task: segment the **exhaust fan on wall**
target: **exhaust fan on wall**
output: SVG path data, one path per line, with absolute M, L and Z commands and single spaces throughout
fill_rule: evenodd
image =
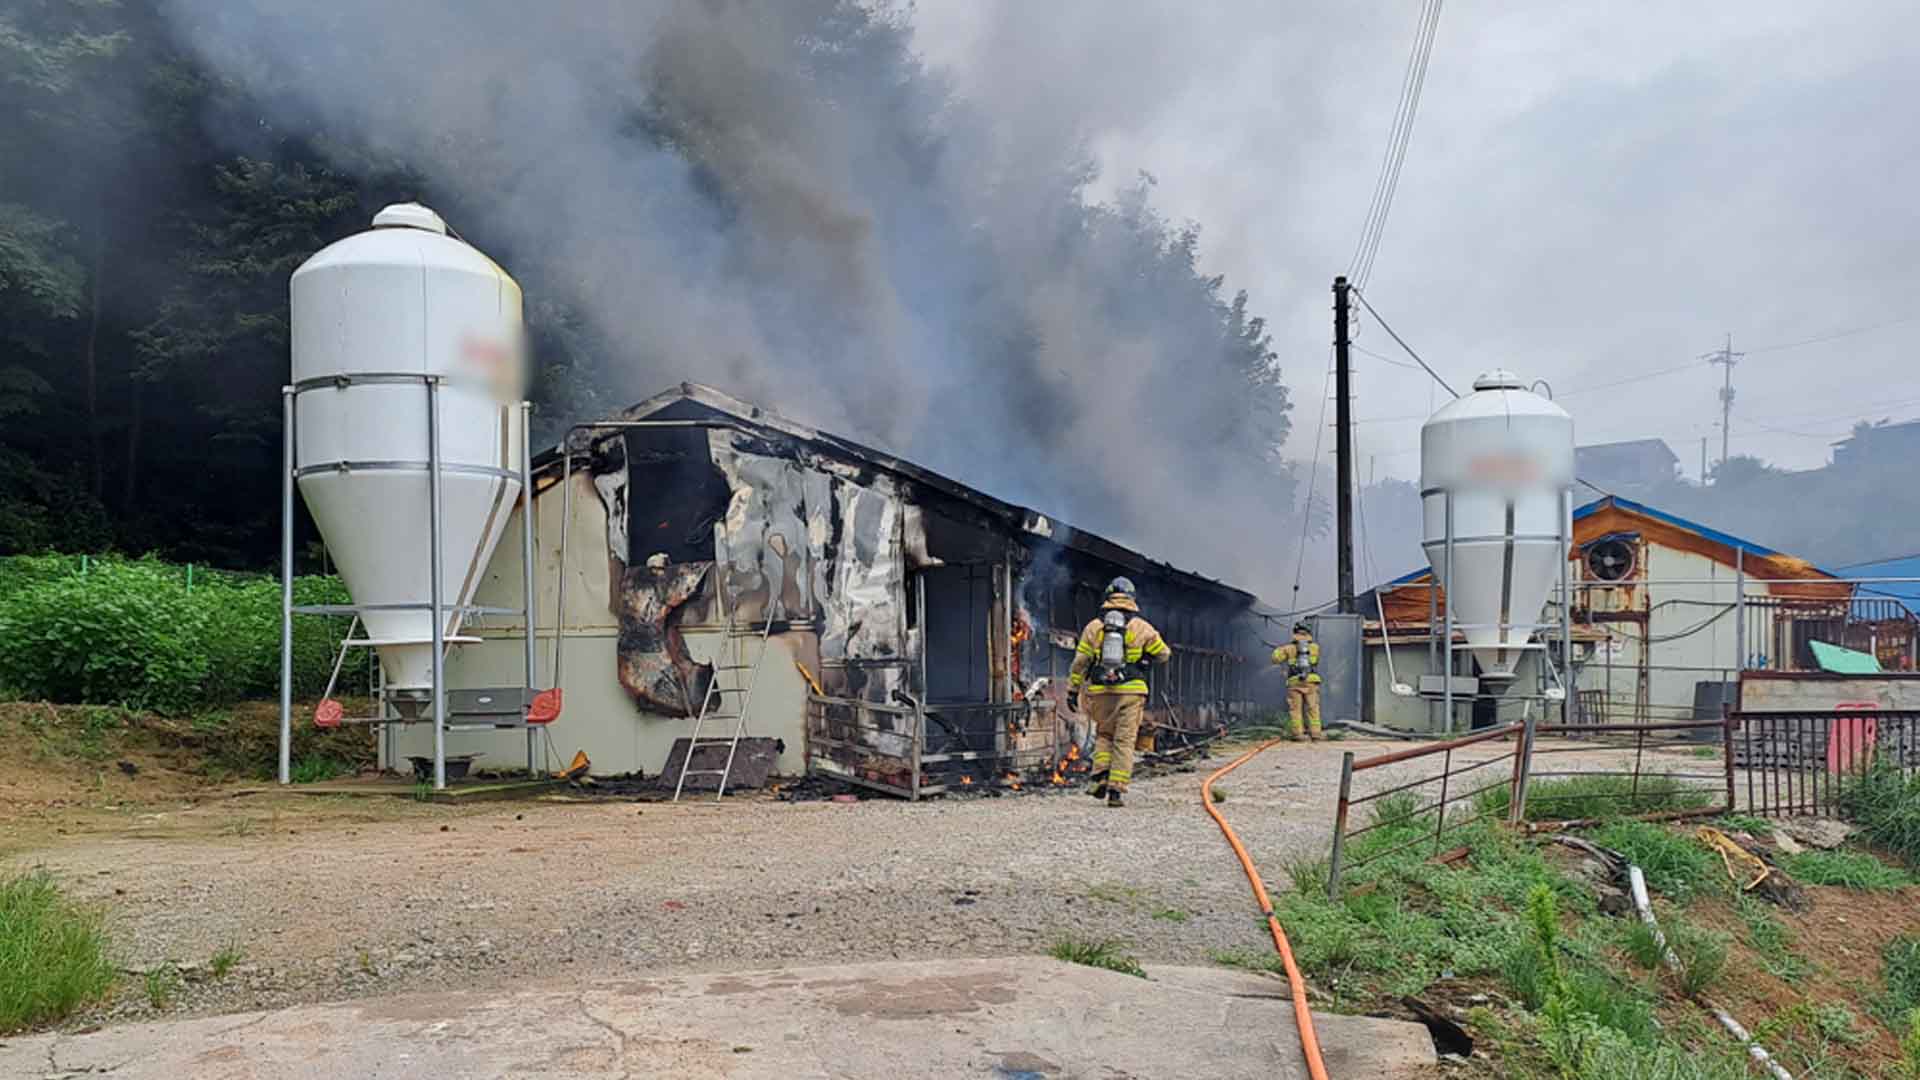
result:
M 1623 536 L 1613 536 L 1600 539 L 1588 546 L 1585 553 L 1585 560 L 1589 574 L 1595 579 L 1611 582 L 1622 581 L 1631 575 L 1635 566 L 1635 549 L 1631 538 Z

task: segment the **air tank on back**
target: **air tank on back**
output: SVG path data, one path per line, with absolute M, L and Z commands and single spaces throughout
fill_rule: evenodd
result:
M 1423 425 L 1421 484 L 1424 515 L 1423 545 L 1457 629 L 1478 661 L 1485 688 L 1496 693 L 1508 686 L 1532 633 L 1539 625 L 1547 597 L 1559 576 L 1570 529 L 1568 495 L 1574 480 L 1573 419 L 1552 401 L 1530 391 L 1513 372 L 1494 369 L 1475 380 L 1472 393 L 1444 405 Z M 1448 563 L 1449 515 L 1452 535 L 1451 567 Z
M 442 629 L 452 641 L 521 490 L 518 464 L 525 433 L 518 403 L 525 382 L 521 290 L 509 275 L 476 249 L 449 235 L 445 222 L 427 207 L 410 203 L 387 206 L 374 217 L 372 229 L 332 244 L 302 263 L 291 278 L 291 345 L 299 489 L 381 657 L 390 700 L 406 715 L 418 716 L 431 696 L 432 660 L 428 376 L 438 376 L 441 488 L 442 603 L 450 608 Z

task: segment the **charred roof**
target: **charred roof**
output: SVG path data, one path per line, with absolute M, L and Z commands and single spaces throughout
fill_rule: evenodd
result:
M 882 471 L 938 496 L 967 507 L 1008 532 L 1032 537 L 1035 543 L 1053 543 L 1135 575 L 1152 575 L 1179 587 L 1207 592 L 1236 605 L 1251 606 L 1257 598 L 1248 592 L 1152 558 L 1093 533 L 1073 527 L 1039 511 L 1009 503 L 902 458 L 802 424 L 704 385 L 685 382 L 623 410 L 613 421 L 658 420 L 715 421 L 755 438 L 796 441 L 817 452 L 853 465 Z M 533 463 L 536 479 L 555 480 L 562 464 L 560 445 L 538 454 Z M 617 437 L 618 431 L 589 434 L 590 425 L 578 425 L 569 439 L 576 461 L 592 443 Z

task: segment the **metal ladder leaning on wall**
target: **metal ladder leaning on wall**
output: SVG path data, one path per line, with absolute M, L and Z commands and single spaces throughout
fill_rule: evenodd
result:
M 715 802 L 722 800 L 750 711 L 753 694 L 766 652 L 775 613 L 773 605 L 769 603 L 766 622 L 760 626 L 740 624 L 730 609 L 726 622 L 727 645 L 722 658 L 732 662 L 715 666 L 694 725 L 672 800 L 679 801 L 688 775 L 709 775 L 718 777 Z M 735 721 L 731 736 L 707 738 L 705 745 L 727 745 L 727 754 L 724 766 L 718 769 L 693 769 L 694 756 L 703 744 L 702 733 L 706 722 L 730 719 Z M 748 672 L 744 686 L 722 687 L 723 672 Z M 721 564 L 717 561 L 713 571 L 717 603 L 725 605 L 725 591 L 720 581 Z M 729 695 L 740 695 L 738 710 L 730 711 L 727 701 Z M 750 641 L 754 650 L 751 664 L 746 660 Z

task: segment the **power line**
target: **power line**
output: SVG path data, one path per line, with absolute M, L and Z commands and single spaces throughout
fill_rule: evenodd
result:
M 1367 283 L 1378 251 L 1405 157 L 1419 103 L 1443 0 L 1424 0 L 1400 89 L 1379 175 L 1348 274 L 1357 287 Z
M 1457 399 L 1460 395 L 1420 357 L 1371 305 L 1362 291 L 1357 287 L 1353 289 L 1353 295 L 1358 296 L 1363 306 L 1393 339 L 1427 374 L 1453 397 Z
M 1920 320 L 1920 316 L 1909 316 L 1904 318 L 1857 328 L 1839 331 L 1803 340 L 1748 349 L 1748 354 L 1778 351 L 1827 342 Z
M 1305 553 L 1309 539 L 1308 530 L 1312 522 L 1314 493 L 1316 488 L 1318 463 L 1326 425 L 1326 413 L 1333 373 L 1331 355 L 1323 379 L 1322 406 L 1317 424 L 1314 451 L 1309 476 L 1309 487 L 1304 505 L 1304 519 L 1299 542 L 1295 577 L 1290 601 L 1298 610 L 1300 582 L 1303 572 Z M 1333 349 L 1329 346 L 1330 355 Z

